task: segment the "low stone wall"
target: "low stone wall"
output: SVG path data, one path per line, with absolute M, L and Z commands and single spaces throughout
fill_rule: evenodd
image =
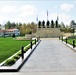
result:
M 25 37 L 28 38 L 32 38 L 37 37 L 35 35 L 31 34 L 26 34 Z
M 16 40 L 31 40 L 31 38 L 19 37 L 17 37 Z

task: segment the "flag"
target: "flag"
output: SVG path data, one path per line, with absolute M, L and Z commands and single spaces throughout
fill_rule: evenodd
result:
M 59 18 L 57 15 L 57 20 L 58 22 Z
M 38 14 L 36 20 L 38 23 Z
M 48 20 L 48 9 L 47 11 L 47 22 Z
M 48 15 L 48 9 L 47 11 L 47 17 Z

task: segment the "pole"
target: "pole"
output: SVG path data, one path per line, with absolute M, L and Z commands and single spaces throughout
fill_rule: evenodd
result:
M 67 43 L 67 37 L 66 39 L 66 45 Z
M 38 30 L 38 14 L 37 16 L 37 20 L 36 18 L 37 24 L 37 32 Z
M 75 40 L 73 40 L 73 49 L 75 46 Z
M 48 8 L 47 10 L 47 22 L 48 20 Z
M 32 41 L 30 42 L 31 48 L 32 50 Z
M 35 46 L 36 44 L 36 38 L 35 40 Z

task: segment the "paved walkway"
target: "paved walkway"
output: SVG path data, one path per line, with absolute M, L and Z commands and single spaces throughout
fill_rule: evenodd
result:
M 36 49 L 26 63 L 25 63 L 20 71 L 21 72 L 71 72 L 69 71 L 74 72 L 76 71 L 76 52 L 73 51 L 68 47 L 62 43 L 57 39 L 42 39 L 42 40 Z
M 0 75 L 76 75 L 76 52 L 75 52 L 61 42 L 57 39 L 40 39 L 42 40 L 36 49 L 28 60 L 23 66 L 19 72 L 13 73 L 12 72 L 8 73 L 9 72 L 5 73 L 7 72 L 3 73 L 0 73 Z

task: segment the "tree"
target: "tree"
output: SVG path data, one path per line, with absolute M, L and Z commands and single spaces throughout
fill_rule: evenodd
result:
M 47 28 L 49 28 L 49 26 L 50 22 L 48 20 L 47 22 Z
M 36 32 L 37 26 L 34 22 L 31 22 L 30 27 L 31 25 L 32 33 Z
M 11 22 L 9 20 L 5 25 L 5 29 L 10 29 L 11 27 Z
M 54 28 L 54 22 L 55 21 L 51 20 L 51 28 Z
M 41 28 L 41 21 L 39 21 L 38 24 L 38 28 Z
M 15 28 L 16 26 L 15 22 L 12 22 L 11 24 L 11 28 Z
M 19 26 L 19 29 L 21 33 L 21 35 L 25 35 L 26 33 L 26 24 L 25 23 L 21 25 L 23 26 Z
M 76 25 L 75 21 L 73 19 L 70 23 L 70 27 L 73 28 L 74 28 L 74 25 Z
M 20 26 L 22 26 L 22 23 L 17 24 Z
M 65 25 L 62 21 L 60 25 L 60 30 L 63 32 L 65 29 Z
M 56 28 L 58 28 L 58 21 L 56 20 L 55 24 L 56 22 Z
M 37 28 L 37 25 L 33 22 L 27 24 L 23 23 L 22 25 L 22 23 L 18 23 L 12 22 L 12 24 L 9 20 L 5 25 L 6 30 L 7 29 L 16 28 L 20 30 L 21 35 L 30 34 L 35 33 Z M 41 26 L 41 20 L 40 22 L 40 28 Z

